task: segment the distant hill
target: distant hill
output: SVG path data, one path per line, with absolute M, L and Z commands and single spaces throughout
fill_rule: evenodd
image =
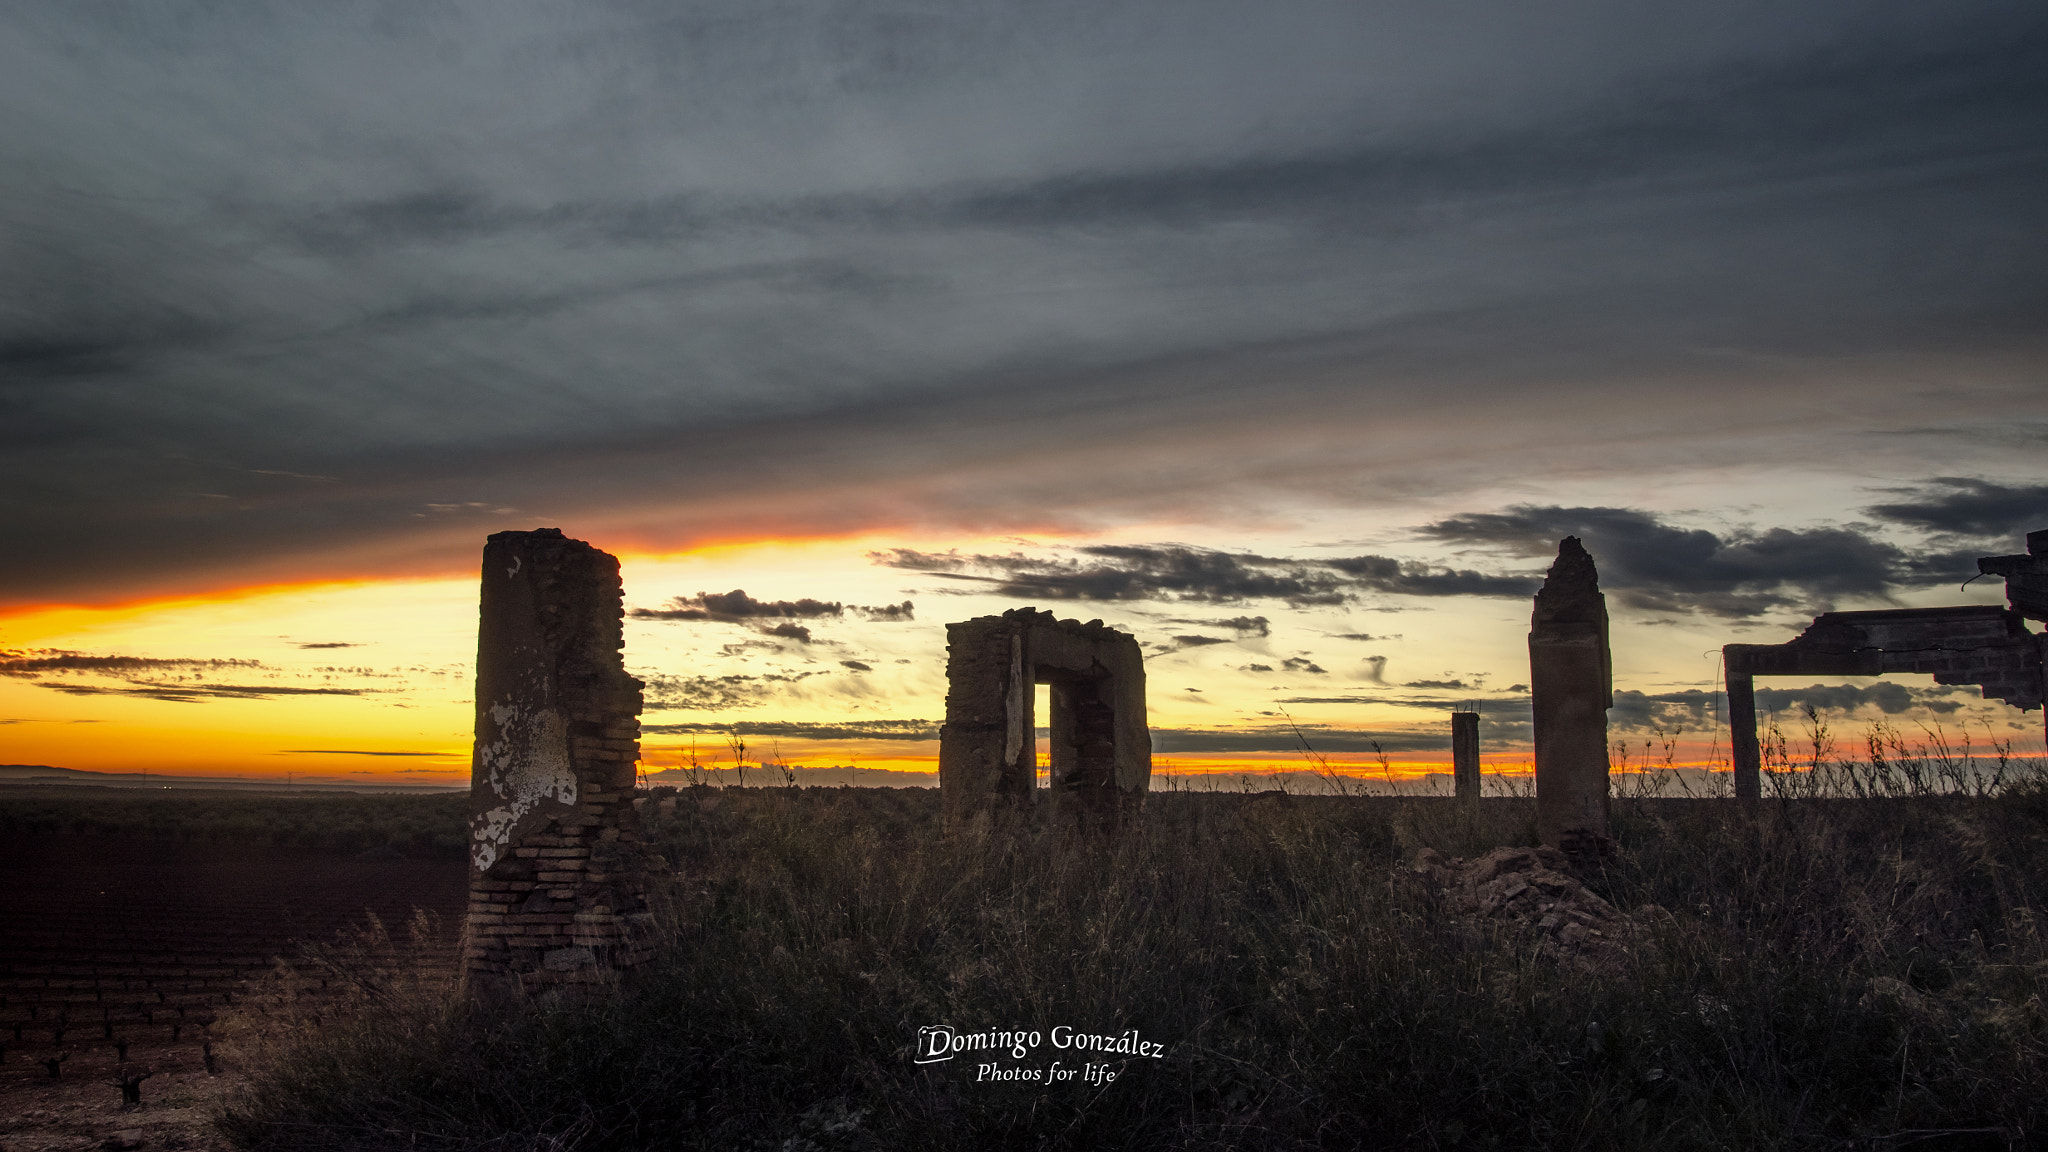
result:
M 17 779 L 41 777 L 89 777 L 101 774 L 46 765 L 0 764 L 0 779 Z

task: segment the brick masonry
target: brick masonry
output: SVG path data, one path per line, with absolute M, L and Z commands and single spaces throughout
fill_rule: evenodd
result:
M 474 991 L 604 983 L 652 957 L 641 932 L 647 917 L 643 872 L 649 863 L 630 801 L 636 783 L 642 684 L 623 671 L 622 590 L 617 559 L 556 529 L 497 533 L 486 542 L 482 570 L 472 789 L 470 889 L 462 952 L 465 980 Z
M 1985 699 L 1996 699 L 2026 711 L 2043 706 L 2044 665 L 2048 665 L 2048 635 L 2030 632 L 2019 609 L 1975 605 L 1954 607 L 1827 613 L 1817 617 L 1801 635 L 1782 645 L 1729 644 L 1723 648 L 1737 796 L 1760 796 L 1761 750 L 1757 740 L 1753 685 L 1754 676 L 1873 676 L 1898 673 L 1931 674 L 1937 684 L 1978 686 Z
M 985 813 L 1028 811 L 1035 805 L 1035 683 L 1049 684 L 1050 789 L 1054 811 L 1087 826 L 1113 828 L 1136 816 L 1149 784 L 1151 748 L 1146 712 L 1143 654 L 1135 638 L 1097 622 L 1057 621 L 1050 612 L 1020 608 L 948 625 L 948 688 L 946 721 L 942 727 L 939 771 L 943 802 L 950 823 Z

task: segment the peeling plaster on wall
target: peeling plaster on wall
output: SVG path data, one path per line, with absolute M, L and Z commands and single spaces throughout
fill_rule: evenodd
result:
M 623 668 L 623 597 L 616 558 L 551 528 L 496 533 L 486 542 L 480 590 L 475 732 L 471 796 L 472 872 L 463 946 L 464 984 L 474 994 L 608 983 L 650 959 L 644 876 L 663 862 L 646 850 L 632 803 L 644 686 Z
M 478 759 L 491 792 L 508 803 L 477 814 L 472 820 L 473 863 L 479 872 L 490 868 L 508 842 L 517 822 L 543 800 L 554 800 L 568 806 L 578 802 L 577 776 L 567 754 L 568 736 L 566 720 L 557 709 L 540 709 L 528 713 L 514 702 L 493 703 L 490 712 L 501 733 L 498 739 L 478 749 Z

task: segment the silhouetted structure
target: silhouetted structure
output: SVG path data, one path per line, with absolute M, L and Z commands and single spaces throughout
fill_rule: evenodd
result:
M 1451 714 L 1454 790 L 1456 797 L 1463 799 L 1476 799 L 1480 796 L 1481 778 L 1478 725 L 1479 716 L 1478 712 L 1455 712 Z
M 2009 608 L 1988 605 L 1827 613 L 1817 617 L 1801 635 L 1782 645 L 1729 644 L 1723 648 L 1735 790 L 1738 799 L 1761 796 L 1761 749 L 1757 737 L 1753 677 L 1758 676 L 1872 676 L 1899 673 L 1931 674 L 1938 684 L 1980 686 L 1983 698 L 1998 699 L 2026 711 L 2041 706 L 2048 689 L 2043 670 L 2048 664 L 2048 635 L 2033 633 L 2024 625 L 2027 618 L 2048 621 L 2048 529 L 2027 534 L 2029 554 L 1978 559 L 1980 574 L 2004 575 Z
M 464 942 L 464 977 L 472 988 L 600 983 L 652 954 L 632 940 L 632 930 L 645 914 L 636 818 L 628 802 L 636 781 L 641 683 L 626 674 L 621 661 L 623 603 L 617 559 L 553 528 L 491 535 L 483 553 L 471 815 L 471 895 Z
M 1613 850 L 1609 827 L 1607 709 L 1613 705 L 1608 619 L 1593 560 L 1576 537 L 1566 537 L 1535 599 L 1529 636 L 1538 833 L 1541 842 L 1569 853 L 1605 854 Z
M 939 773 L 943 803 L 950 823 L 979 813 L 1029 810 L 1035 796 L 1035 683 L 1049 684 L 1050 783 L 1055 813 L 1073 816 L 1085 826 L 1113 828 L 1137 814 L 1149 782 L 1151 750 L 1146 718 L 1143 656 L 1136 639 L 1099 622 L 1056 621 L 1051 613 L 1022 608 L 948 625 L 948 688 L 946 720 L 941 730 Z

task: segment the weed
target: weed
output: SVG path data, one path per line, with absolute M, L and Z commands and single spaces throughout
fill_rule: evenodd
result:
M 1292 796 L 1160 791 L 1148 799 L 1141 836 L 1065 838 L 1048 824 L 1007 836 L 942 834 L 936 794 L 918 790 L 732 788 L 723 804 L 648 819 L 657 850 L 678 868 L 661 895 L 661 960 L 616 996 L 485 1009 L 457 1004 L 442 986 L 346 980 L 358 1017 L 276 1035 L 221 1129 L 241 1147 L 459 1148 L 1424 1147 L 1840 1147 L 1940 1129 L 2043 1130 L 2048 1076 L 2048 784 L 2015 769 L 1996 792 L 1962 794 L 1930 770 L 1928 793 L 1848 799 L 1812 794 L 1814 772 L 1870 789 L 1903 776 L 1814 754 L 1771 804 L 1619 797 L 1613 827 L 1622 852 L 1580 877 L 1648 933 L 1623 977 L 1594 977 L 1457 916 L 1402 861 L 1420 846 L 1471 859 L 1494 846 L 1535 842 L 1528 796 L 1463 803 L 1422 797 Z M 1122 1059 L 1114 1083 L 976 1082 L 983 1055 L 921 1065 L 913 1059 L 920 1027 L 1136 1033 L 1167 1048 L 1162 1059 Z M 1045 1067 L 1066 1054 L 1044 1046 L 1001 1067 Z

